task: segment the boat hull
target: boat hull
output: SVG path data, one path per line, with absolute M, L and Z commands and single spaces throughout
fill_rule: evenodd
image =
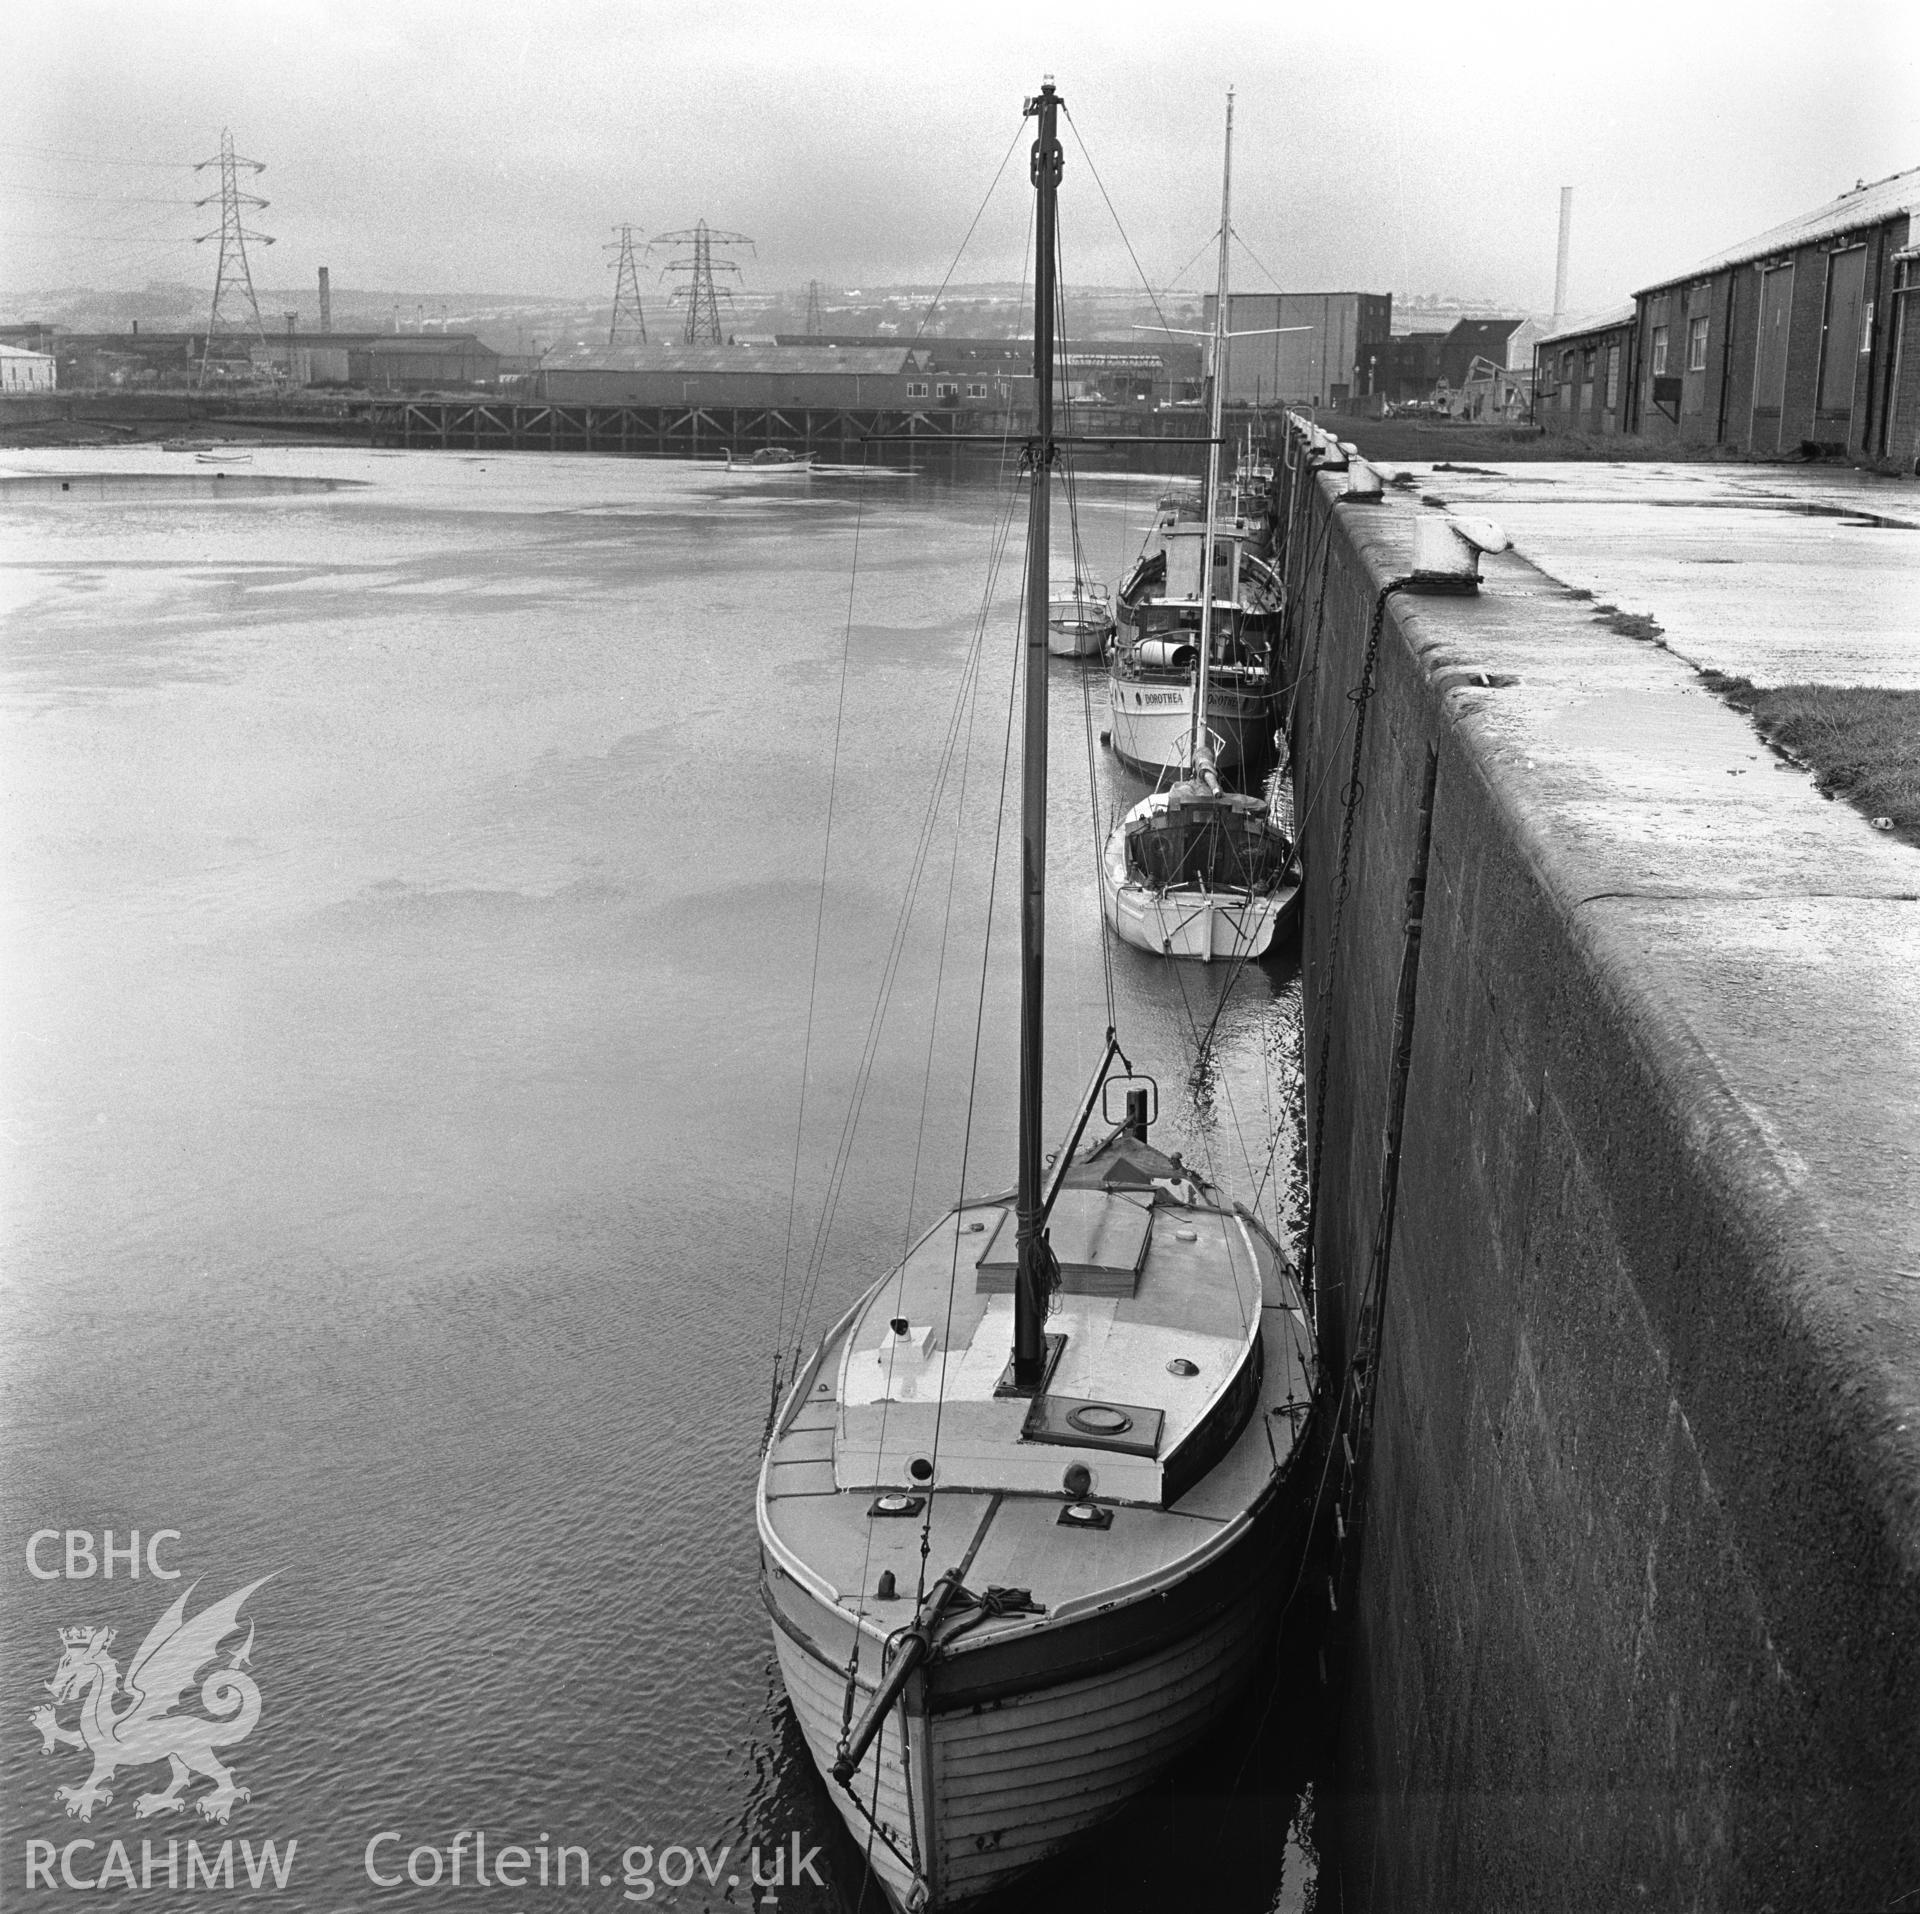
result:
M 940 1660 L 913 1681 L 853 1780 L 860 1799 L 830 1780 L 828 1794 L 897 1909 L 958 1907 L 999 1890 L 1107 1822 L 1203 1738 L 1247 1694 L 1276 1635 L 1278 1565 L 1300 1552 L 1305 1524 L 1299 1499 L 1275 1490 L 1202 1572 L 1154 1598 Z M 846 1717 L 846 1668 L 833 1657 L 833 1618 L 770 1562 L 762 1588 L 774 1619 L 777 1657 L 796 1717 L 822 1775 L 829 1773 Z M 854 1706 L 857 1714 L 874 1692 L 864 1668 Z
M 1081 623 L 1056 620 L 1049 622 L 1047 633 L 1047 649 L 1052 656 L 1096 658 L 1102 654 L 1111 631 L 1111 624 Z
M 1192 720 L 1193 691 L 1190 681 L 1137 680 L 1109 674 L 1110 734 L 1114 753 L 1133 770 L 1151 778 L 1185 768 Z M 1252 775 L 1268 757 L 1273 724 L 1272 699 L 1266 692 L 1250 693 L 1215 683 L 1209 687 L 1208 731 L 1216 741 L 1215 766 L 1222 774 Z
M 1247 898 L 1213 892 L 1155 891 L 1138 883 L 1115 879 L 1110 870 L 1102 870 L 1102 904 L 1107 923 L 1124 942 L 1150 953 L 1210 962 L 1262 957 L 1294 926 L 1301 892 L 1297 879 L 1270 895 Z

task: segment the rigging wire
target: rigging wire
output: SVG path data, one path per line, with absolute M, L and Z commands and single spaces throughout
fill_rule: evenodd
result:
M 1277 279 L 1246 241 L 1238 228 L 1230 228 L 1232 239 L 1237 242 L 1249 258 L 1273 286 L 1276 292 L 1286 297 L 1285 290 Z
M 978 666 L 985 630 L 1011 531 L 1014 507 L 1019 497 L 1019 487 L 1009 487 L 1007 506 L 998 532 L 971 648 L 973 664 L 965 733 L 959 742 L 960 780 L 955 802 L 952 846 L 948 861 L 948 886 L 942 914 L 942 934 L 933 1001 L 928 1021 L 927 1052 L 922 1074 L 922 1094 L 907 1208 L 907 1236 L 911 1236 L 931 1092 L 934 1043 L 942 1004 L 959 863 L 960 844 L 970 777 L 974 721 L 977 714 L 980 676 Z
M 804 1137 L 813 1032 L 837 796 L 860 545 L 866 499 L 865 470 L 856 489 L 856 507 L 846 616 L 844 620 L 827 799 L 803 1041 L 800 1096 L 796 1120 L 778 1309 L 775 1353 L 765 1441 L 771 1441 L 778 1412 L 786 1337 L 787 1298 L 792 1262 L 801 1153 Z M 862 464 L 867 464 L 868 450 L 863 445 Z
M 1139 262 L 1132 243 L 1099 174 L 1090 152 L 1080 134 L 1072 112 L 1063 102 L 1061 109 L 1099 192 L 1157 317 L 1163 330 L 1171 331 L 1158 297 Z
M 959 1257 L 958 1212 L 964 1201 L 978 1090 L 979 1063 L 995 909 L 999 890 L 998 878 L 1005 836 L 1008 791 L 1013 750 L 1014 720 L 1018 707 L 1023 644 L 1016 641 L 1010 678 L 988 896 L 987 920 L 983 933 L 968 1093 L 955 1203 L 956 1225 L 950 1270 L 946 1320 L 943 1332 L 943 1348 L 950 1346 Z M 939 1445 L 947 1393 L 944 1381 L 936 1396 L 935 1421 L 930 1456 L 933 1466 L 923 1530 L 923 1546 L 916 1609 L 925 1596 L 926 1547 L 939 1480 Z M 1025 637 L 1025 593 L 1016 620 L 1016 638 Z M 1034 482 L 1045 483 L 1045 471 L 1039 471 Z
M 796 1333 L 802 1331 L 826 1265 L 829 1240 L 853 1154 L 854 1141 L 879 1054 L 880 1040 L 904 956 L 908 932 L 929 857 L 961 723 L 970 659 L 954 704 L 910 866 L 856 1072 L 855 1081 L 831 1167 L 825 1203 L 817 1225 L 796 1316 Z
M 1016 128 L 1012 139 L 946 271 L 924 313 L 910 343 L 917 343 L 938 310 L 940 302 L 1005 172 L 1007 166 L 1025 133 L 1025 119 L 1024 115 Z
M 1164 282 L 1169 290 L 1177 288 L 1180 280 L 1200 258 L 1216 244 L 1218 237 L 1217 225 L 1184 264 Z
M 1009 680 L 1006 722 L 1002 741 L 994 839 L 989 869 L 986 918 L 981 944 L 967 1100 L 959 1160 L 960 1174 L 955 1194 L 955 1229 L 949 1262 L 948 1287 L 942 1333 L 942 1382 L 936 1396 L 934 1428 L 929 1453 L 932 1469 L 921 1533 L 920 1561 L 916 1587 L 916 1612 L 925 1598 L 932 1521 L 940 1486 L 939 1455 L 946 1394 L 945 1359 L 950 1352 L 960 1253 L 959 1211 L 964 1202 L 979 1081 L 979 1061 L 1005 823 L 1014 720 L 1018 692 L 1026 593 L 1022 591 L 1016 615 L 1012 673 Z M 1024 306 L 1028 283 L 1025 262 L 1033 256 L 1032 237 L 1037 211 L 1030 201 L 1019 298 Z M 980 631 L 984 633 L 999 563 L 997 557 L 980 612 Z M 1003 535 L 1010 535 L 1013 505 L 1021 490 L 1017 482 L 1011 488 Z M 1044 470 L 1036 470 L 1033 482 L 1046 483 Z M 1029 549 L 1026 563 L 1031 566 L 1033 555 Z
M 811 962 L 802 1066 L 802 1083 L 797 1114 L 767 1434 L 770 1441 L 777 1416 L 787 1338 L 787 1300 L 793 1256 L 800 1159 L 803 1145 L 827 885 L 836 804 L 862 522 L 866 490 L 863 482 L 857 494 L 855 529 L 835 712 L 834 737 L 826 819 L 823 834 L 820 886 Z M 953 276 L 1026 128 L 1023 115 L 936 292 L 934 306 Z M 796 1309 L 796 1346 L 804 1341 L 805 1313 Z M 863 447 L 863 466 L 871 453 Z
M 1079 672 L 1088 773 L 1088 789 L 1095 896 L 1102 896 L 1104 830 L 1100 813 L 1092 711 L 1091 675 L 1083 666 Z M 1061 472 L 1067 503 L 1074 576 L 1075 613 L 1078 617 L 1087 571 L 1080 525 L 1078 484 L 1070 446 L 1060 454 Z M 1064 256 L 1056 233 L 1056 254 L 1062 264 L 1055 288 L 1057 354 L 1061 386 L 1066 394 L 1062 407 L 1066 438 L 1073 439 L 1073 397 L 1067 371 L 1070 356 Z M 1112 936 L 1103 903 L 1099 915 L 1099 941 L 1107 1029 L 1117 1028 Z

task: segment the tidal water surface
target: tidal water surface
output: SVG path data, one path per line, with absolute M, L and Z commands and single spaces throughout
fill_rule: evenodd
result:
M 286 1908 L 762 1905 L 745 1859 L 819 1849 L 777 1905 L 879 1905 L 811 1769 L 781 1693 L 758 1591 L 751 1503 L 774 1358 L 805 1302 L 816 1331 L 960 1191 L 1011 1181 L 1015 832 L 999 835 L 1021 542 L 1008 483 L 900 473 L 728 479 L 711 466 L 518 456 L 259 449 L 253 475 L 331 481 L 329 490 L 155 484 L 187 463 L 160 450 L 0 454 L 0 471 L 141 483 L 0 492 L 0 1898 L 27 1887 L 31 1843 L 162 1906 L 167 1843 L 231 1843 L 237 1891 Z M 87 1757 L 69 1744 L 45 1755 L 30 1713 L 64 1652 L 61 1630 L 110 1626 L 123 1672 L 163 1608 L 191 1588 L 189 1614 L 262 1578 L 246 1612 L 258 1725 L 224 1753 L 247 1796 L 224 1825 L 136 1800 L 166 1784 L 162 1749 L 80 1820 L 58 1799 Z M 1181 969 L 1112 953 L 1115 1019 L 1135 1067 L 1157 1079 L 1157 1135 L 1292 1226 L 1298 988 L 1286 964 Z M 1313 1724 L 1250 1696 L 1248 1716 L 1032 1903 L 1100 1909 L 1309 1905 Z M 1061 1129 L 1099 1052 L 1108 1012 L 1092 846 L 1135 786 L 1090 737 L 1100 680 L 1058 667 L 1053 700 L 1048 1105 Z M 403 1876 L 415 1848 L 449 1855 L 453 1838 L 590 1855 L 590 1880 L 461 1891 Z M 1111 582 L 1151 513 L 1152 481 L 1082 480 L 1084 562 Z M 622 1871 L 622 1854 L 704 1849 L 712 1881 Z M 298 1852 L 283 1889 L 248 1887 L 266 1840 Z

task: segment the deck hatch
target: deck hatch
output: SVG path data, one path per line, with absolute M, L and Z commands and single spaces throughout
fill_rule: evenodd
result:
M 1049 1219 L 1047 1235 L 1060 1271 L 1062 1293 L 1123 1298 L 1135 1295 L 1151 1237 L 1151 1209 L 1142 1201 L 1106 1189 L 1068 1188 L 1059 1191 Z M 976 1293 L 1011 1293 L 1016 1267 L 1015 1218 L 1011 1210 L 1003 1211 L 977 1266 Z
M 1157 1452 L 1165 1416 L 1159 1408 L 1044 1394 L 1033 1401 L 1022 1430 L 1023 1440 L 1106 1450 L 1152 1458 Z

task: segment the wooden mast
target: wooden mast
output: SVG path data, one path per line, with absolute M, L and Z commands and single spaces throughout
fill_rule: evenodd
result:
M 1191 774 L 1212 788 L 1218 781 L 1206 722 L 1210 675 L 1215 545 L 1228 305 L 1233 94 L 1230 88 L 1227 97 L 1225 151 L 1216 295 L 1216 313 L 1211 350 L 1209 428 L 1206 453 L 1199 645 L 1188 759 Z
M 1054 346 L 1056 208 L 1064 157 L 1057 136 L 1058 98 L 1050 75 L 1026 110 L 1039 121 L 1029 169 L 1037 193 L 1034 325 L 1036 404 L 1028 536 L 1022 817 L 1020 1074 L 1013 1385 L 1024 1392 L 1044 1386 L 1047 1348 L 1044 1329 L 1056 1268 L 1042 1225 L 1043 958 L 1046 866 L 1048 617 L 1051 470 L 1054 459 L 1052 389 Z

